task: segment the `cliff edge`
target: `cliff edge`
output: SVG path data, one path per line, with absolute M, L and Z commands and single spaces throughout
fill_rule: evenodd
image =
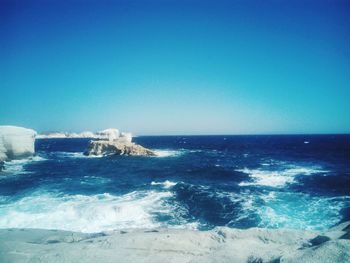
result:
M 35 144 L 35 137 L 37 133 L 33 130 L 21 127 L 11 126 L 0 126 L 0 162 L 13 160 L 18 159 L 26 158 L 34 155 L 35 151 L 34 142 Z

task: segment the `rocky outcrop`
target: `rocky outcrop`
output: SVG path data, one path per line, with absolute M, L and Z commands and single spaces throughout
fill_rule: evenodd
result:
M 34 155 L 35 152 L 34 145 L 36 133 L 34 130 L 13 126 L 0 126 L 0 168 L 3 161 L 9 161 L 15 159 L 20 159 L 28 157 Z
M 96 133 L 95 136 L 98 140 L 89 141 L 88 150 L 83 154 L 88 155 L 120 155 L 143 156 L 156 156 L 156 153 L 140 145 L 136 144 L 132 142 L 132 134 L 123 132 L 120 133 L 118 129 L 110 128 Z
M 155 152 L 146 148 L 142 146 L 131 142 L 126 139 L 121 138 L 117 140 L 102 140 L 90 141 L 87 150 L 84 154 L 89 156 L 92 155 L 119 155 L 142 156 L 156 156 Z

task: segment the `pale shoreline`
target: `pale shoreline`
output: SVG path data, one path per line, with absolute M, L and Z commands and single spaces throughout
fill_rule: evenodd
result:
M 248 262 L 253 263 L 272 262 L 350 262 L 350 220 L 326 231 L 306 231 L 298 230 L 253 228 L 245 230 L 233 229 L 225 227 L 219 227 L 209 231 L 184 230 L 176 229 L 132 229 L 118 230 L 92 234 L 55 230 L 29 229 L 0 229 L 0 262 L 119 262 Z

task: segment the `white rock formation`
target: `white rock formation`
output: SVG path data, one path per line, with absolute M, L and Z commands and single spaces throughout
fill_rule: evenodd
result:
M 0 126 L 0 161 L 6 161 L 14 159 L 19 159 L 34 155 L 35 150 L 34 147 L 36 132 L 33 130 L 20 127 L 12 126 Z
M 113 128 L 109 128 L 102 131 L 97 132 L 96 135 L 97 138 L 105 140 L 113 141 L 119 138 L 120 137 L 120 133 L 118 129 Z
M 246 230 L 232 229 L 225 227 L 219 227 L 209 231 L 196 231 L 176 229 L 128 229 L 90 234 L 86 234 L 74 232 L 33 229 L 0 229 L 0 257 L 3 262 L 41 262 L 60 263 L 64 262 L 85 263 L 102 262 L 106 263 L 123 262 L 141 263 L 148 262 L 156 263 L 171 262 L 211 263 L 215 262 L 226 263 L 280 262 L 297 263 L 318 263 L 322 262 L 341 263 L 350 263 L 350 243 L 349 239 L 350 227 L 349 221 L 323 233 L 298 230 L 251 228 Z
M 78 134 L 78 138 L 94 138 L 95 136 L 95 134 L 93 132 L 89 131 L 83 131 L 85 132 L 80 132 L 82 133 Z
M 86 131 L 79 133 L 57 132 L 43 133 L 36 136 L 36 138 L 41 139 L 46 139 L 67 138 L 91 138 L 105 140 L 111 141 L 120 140 L 126 142 L 131 142 L 132 140 L 132 134 L 130 133 L 126 133 L 124 132 L 120 133 L 118 129 L 112 128 L 110 128 L 94 133 L 90 131 Z
M 67 138 L 95 138 L 96 136 L 93 132 L 87 131 L 83 131 L 85 132 L 77 133 L 73 133 L 59 132 L 55 132 L 39 134 L 35 138 L 42 139 Z
M 122 132 L 120 136 L 120 140 L 121 139 L 127 142 L 132 142 L 132 133 Z
M 47 138 L 67 138 L 67 135 L 65 133 L 59 132 L 51 132 L 53 133 L 43 134 L 39 134 L 35 137 L 38 139 Z

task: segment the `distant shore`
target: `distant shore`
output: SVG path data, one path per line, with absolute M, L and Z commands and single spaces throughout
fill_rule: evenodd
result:
M 0 261 L 4 263 L 11 262 L 143 262 L 275 262 L 350 262 L 350 220 L 324 232 L 317 232 L 296 230 L 251 228 L 246 230 L 232 229 L 224 227 L 220 227 L 210 231 L 198 231 L 175 229 L 132 229 L 120 230 L 91 234 L 53 230 L 29 229 L 0 229 Z

